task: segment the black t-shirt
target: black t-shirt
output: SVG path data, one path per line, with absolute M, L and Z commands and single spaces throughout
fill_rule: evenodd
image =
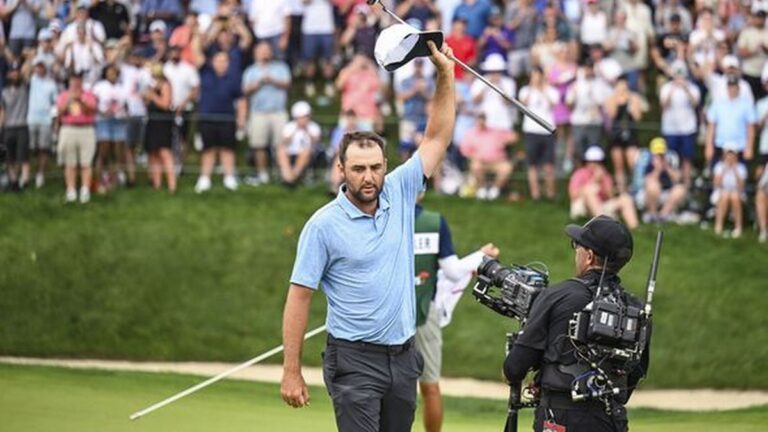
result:
M 687 43 L 687 37 L 682 33 L 667 33 L 657 36 L 656 45 L 662 57 L 668 62 L 674 60 L 676 57 L 676 53 L 674 47 L 676 43 Z
M 115 1 L 110 4 L 106 1 L 102 1 L 90 9 L 90 17 L 95 20 L 101 22 L 104 27 L 107 39 L 118 39 L 124 36 L 129 30 L 130 19 L 127 8 L 122 3 Z

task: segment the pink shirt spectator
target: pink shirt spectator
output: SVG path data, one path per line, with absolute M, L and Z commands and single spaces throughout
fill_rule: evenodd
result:
M 88 126 L 95 124 L 95 118 L 97 103 L 96 97 L 93 93 L 83 90 L 79 101 L 70 101 L 70 92 L 67 89 L 58 95 L 57 104 L 58 110 L 60 114 L 61 124 L 71 126 Z
M 513 132 L 506 130 L 490 128 L 482 128 L 475 126 L 467 132 L 460 144 L 460 152 L 466 157 L 470 159 L 474 159 L 484 163 L 495 163 L 504 161 L 507 156 L 505 149 L 507 143 L 514 140 L 515 136 Z
M 377 99 L 380 88 L 380 82 L 376 71 L 372 68 L 366 68 L 368 69 L 351 71 L 341 89 L 342 94 L 341 99 L 342 111 L 354 111 L 359 118 L 369 120 L 375 119 L 378 115 Z
M 195 64 L 195 56 L 192 44 L 192 31 L 188 26 L 184 25 L 176 28 L 171 35 L 169 42 L 169 47 L 177 46 L 181 48 L 181 57 L 183 61 L 193 65 Z
M 571 199 L 575 199 L 582 188 L 592 183 L 595 175 L 601 172 L 599 197 L 605 200 L 610 198 L 613 187 L 611 176 L 605 169 L 601 167 L 597 168 L 588 166 L 584 166 L 576 170 L 571 177 L 569 183 L 569 195 Z
M 565 100 L 565 96 L 575 80 L 576 76 L 576 67 L 572 65 L 562 65 L 555 62 L 550 69 L 547 78 L 548 83 L 557 90 L 559 97 L 559 101 L 553 108 L 553 114 L 556 125 L 570 124 L 571 111 Z

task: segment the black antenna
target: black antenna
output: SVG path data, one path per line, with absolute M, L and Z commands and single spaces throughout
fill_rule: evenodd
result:
M 599 297 L 601 293 L 605 275 L 607 269 L 608 259 L 609 258 L 605 257 L 600 277 L 596 294 L 596 298 L 598 298 Z
M 657 234 L 656 242 L 648 281 L 646 295 L 646 302 L 644 312 L 647 317 L 650 317 L 652 312 L 652 303 L 655 287 L 660 258 L 661 249 L 663 241 L 663 231 L 659 231 Z

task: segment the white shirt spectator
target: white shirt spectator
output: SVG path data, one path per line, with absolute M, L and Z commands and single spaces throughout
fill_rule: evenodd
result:
M 142 97 L 143 92 L 152 85 L 152 80 L 150 72 L 145 68 L 139 68 L 129 64 L 123 64 L 120 68 L 120 82 L 122 83 L 127 99 L 127 109 L 128 115 L 132 117 L 137 116 L 144 116 L 148 113 Z
M 741 31 L 736 44 L 738 49 L 746 49 L 754 53 L 751 57 L 742 57 L 741 69 L 744 74 L 749 76 L 756 77 L 760 77 L 764 65 L 768 56 L 764 50 L 768 45 L 768 31 L 764 28 L 760 29 L 753 26 L 748 26 Z
M 717 99 L 727 97 L 727 78 L 724 74 L 712 73 L 706 82 L 709 92 L 710 90 L 711 100 L 713 101 Z M 739 79 L 739 98 L 744 98 L 749 99 L 750 103 L 754 103 L 754 96 L 750 86 L 745 79 Z
M 180 107 L 187 100 L 194 89 L 200 86 L 200 78 L 197 69 L 182 60 L 177 63 L 169 61 L 165 63 L 163 70 L 165 76 L 169 81 L 172 91 L 172 107 L 175 109 L 181 107 L 184 111 L 192 110 L 192 102 L 188 103 L 187 106 Z
M 553 110 L 559 99 L 559 94 L 556 89 L 550 86 L 546 86 L 541 89 L 525 86 L 520 90 L 519 99 L 525 102 L 527 107 L 536 114 L 551 124 L 555 124 Z M 541 134 L 549 134 L 549 132 L 529 117 L 525 115 L 522 126 L 522 131 L 526 133 Z
M 106 38 L 106 33 L 104 27 L 101 22 L 89 18 L 86 21 L 86 34 L 100 43 L 104 43 Z M 77 22 L 73 21 L 64 29 L 58 42 L 57 49 L 63 51 L 67 44 L 71 42 L 75 42 L 77 39 Z
M 253 30 L 257 39 L 264 39 L 279 36 L 285 31 L 285 18 L 290 15 L 291 11 L 288 0 L 263 0 L 252 2 L 249 13 L 249 17 L 253 26 Z
M 716 60 L 716 56 L 717 44 L 725 40 L 726 38 L 726 34 L 723 30 L 715 29 L 711 32 L 707 32 L 699 27 L 691 32 L 689 39 L 689 43 L 693 50 L 693 59 L 697 64 L 702 65 L 715 62 Z
M 696 101 L 692 105 L 688 94 L 679 84 L 674 81 L 670 81 L 663 85 L 660 91 L 660 100 L 669 100 L 669 104 L 666 108 L 662 108 L 662 125 L 661 130 L 663 135 L 689 135 L 695 133 L 697 129 L 697 115 L 696 108 L 700 99 L 700 90 L 692 83 L 687 81 L 681 85 L 685 85 Z
M 286 150 L 287 154 L 291 156 L 295 156 L 307 150 L 312 148 L 312 144 L 320 139 L 321 133 L 321 129 L 319 125 L 313 121 L 309 122 L 306 128 L 299 128 L 299 127 L 296 121 L 288 122 L 283 129 L 283 138 L 288 139 Z
M 626 14 L 626 27 L 638 35 L 638 48 L 634 56 L 635 67 L 639 69 L 643 69 L 647 67 L 648 57 L 648 41 L 653 39 L 655 33 L 651 16 L 651 10 L 646 4 L 639 0 L 629 0 L 624 2 L 624 10 Z
M 490 128 L 496 128 L 506 130 L 511 130 L 514 126 L 515 112 L 508 102 L 482 82 L 475 79 L 470 88 L 470 95 L 474 99 L 481 95 L 483 97 L 477 104 L 479 112 L 484 113 L 486 117 L 486 125 Z M 514 80 L 504 75 L 499 82 L 495 83 L 504 93 L 512 95 L 516 93 L 516 84 Z
M 304 5 L 304 10 L 302 24 L 302 34 L 331 34 L 335 32 L 333 10 L 329 0 L 309 0 L 309 3 Z
M 124 118 L 126 115 L 126 102 L 128 95 L 125 88 L 121 82 L 112 83 L 105 79 L 96 83 L 93 87 L 92 91 L 97 99 L 98 116 L 101 118 L 109 117 L 118 118 Z
M 714 168 L 714 176 L 722 176 L 722 182 L 720 190 L 731 192 L 735 192 L 739 190 L 739 180 L 745 180 L 747 176 L 747 171 L 745 165 L 741 163 L 738 163 L 734 166 L 728 167 L 724 161 L 719 161 Z
M 74 71 L 84 73 L 83 79 L 85 84 L 91 86 L 100 78 L 101 72 L 101 67 L 105 60 L 103 51 L 100 45 L 95 42 L 89 42 L 81 43 L 76 41 L 69 46 L 64 53 L 64 65 L 65 69 L 73 69 Z
M 603 121 L 601 108 L 607 98 L 611 93 L 611 88 L 598 78 L 588 79 L 580 76 L 574 84 L 567 92 L 566 99 L 569 104 L 573 104 L 571 115 L 571 123 L 576 126 L 601 125 Z
M 608 19 L 606 14 L 602 10 L 598 10 L 593 14 L 588 8 L 581 21 L 580 28 L 580 39 L 582 44 L 590 45 L 595 44 L 602 44 L 607 39 L 608 31 Z

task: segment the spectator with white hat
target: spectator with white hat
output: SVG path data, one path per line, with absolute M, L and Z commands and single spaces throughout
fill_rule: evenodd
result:
M 638 219 L 634 203 L 631 197 L 625 193 L 615 195 L 611 176 L 604 165 L 605 154 L 602 148 L 598 146 L 591 146 L 584 154 L 585 165 L 575 170 L 570 179 L 568 187 L 570 202 L 570 215 L 572 219 L 587 217 L 594 217 L 602 214 L 606 214 L 615 218 L 619 213 L 629 229 L 635 229 L 638 225 Z
M 277 161 L 283 183 L 289 187 L 295 187 L 310 164 L 313 152 L 321 137 L 321 130 L 319 125 L 311 120 L 311 106 L 305 101 L 297 101 L 291 108 L 292 121 L 286 124 L 283 130 L 282 141 L 277 149 Z
M 477 78 L 470 87 L 470 93 L 480 112 L 485 114 L 487 127 L 511 131 L 515 124 L 514 117 L 515 113 L 510 103 Z M 505 76 L 507 65 L 503 57 L 498 54 L 490 54 L 481 65 L 481 69 L 486 79 L 501 89 L 505 94 L 512 95 L 516 94 L 516 83 L 512 78 Z
M 720 71 L 713 71 L 706 76 L 705 82 L 711 95 L 712 100 L 728 97 L 728 81 L 732 78 L 737 79 L 739 90 L 739 97 L 744 99 L 750 103 L 754 103 L 754 96 L 751 87 L 748 82 L 741 77 L 741 72 L 739 59 L 735 56 L 730 54 L 724 56 L 720 62 Z
M 706 139 L 705 158 L 708 163 L 717 162 L 722 154 L 726 145 L 747 160 L 751 160 L 753 155 L 753 146 L 755 131 L 756 116 L 753 104 L 748 100 L 740 96 L 739 78 L 731 75 L 727 81 L 727 97 L 715 99 L 706 112 L 708 124 Z
M 160 20 L 154 20 L 149 27 L 149 42 L 145 47 L 143 51 L 143 57 L 152 62 L 163 62 L 167 59 L 169 47 L 168 28 L 165 22 Z

